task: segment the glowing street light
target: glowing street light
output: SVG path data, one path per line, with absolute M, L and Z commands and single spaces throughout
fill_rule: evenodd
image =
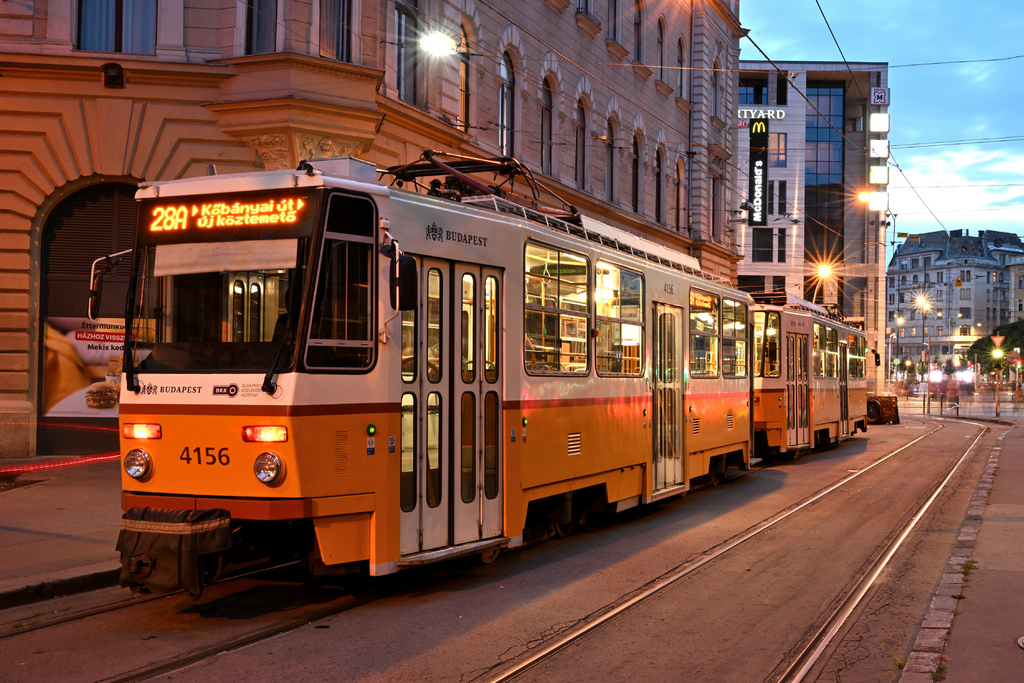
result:
M 440 31 L 432 31 L 423 35 L 420 40 L 420 47 L 426 52 L 432 55 L 439 56 L 447 56 L 457 53 L 458 49 L 458 43 L 450 36 Z

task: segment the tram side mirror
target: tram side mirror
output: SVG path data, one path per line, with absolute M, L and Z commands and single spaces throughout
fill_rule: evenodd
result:
M 88 301 L 88 316 L 90 320 L 95 321 L 99 317 L 103 286 L 103 279 L 104 271 L 94 271 L 91 273 L 91 278 Z
M 391 308 L 398 310 L 414 310 L 418 299 L 417 292 L 417 272 L 415 259 L 393 248 L 386 254 L 390 257 L 389 282 L 389 291 Z
M 403 311 L 415 309 L 418 301 L 418 284 L 416 261 L 412 256 L 402 255 L 398 260 L 398 278 L 399 282 L 398 301 L 398 309 Z

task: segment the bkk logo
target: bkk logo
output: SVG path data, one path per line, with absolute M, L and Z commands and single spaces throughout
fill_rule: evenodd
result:
M 238 385 L 233 383 L 226 386 L 213 386 L 213 396 L 227 396 L 233 398 L 238 395 L 239 391 Z

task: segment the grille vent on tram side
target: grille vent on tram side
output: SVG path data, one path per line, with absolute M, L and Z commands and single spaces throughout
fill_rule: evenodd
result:
M 726 417 L 726 426 L 727 430 L 732 430 L 734 427 L 734 415 L 730 412 Z
M 568 436 L 568 456 L 577 456 L 581 454 L 581 433 L 570 433 Z
M 347 431 L 338 431 L 335 437 L 335 467 L 334 465 L 335 474 L 347 474 L 349 467 L 348 444 L 348 435 Z
M 696 435 L 700 434 L 700 418 L 695 416 L 692 420 L 692 434 Z

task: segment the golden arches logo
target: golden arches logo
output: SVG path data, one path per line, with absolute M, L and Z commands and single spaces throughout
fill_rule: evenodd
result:
M 764 121 L 754 121 L 751 125 L 750 130 L 750 134 L 767 134 L 767 123 Z

